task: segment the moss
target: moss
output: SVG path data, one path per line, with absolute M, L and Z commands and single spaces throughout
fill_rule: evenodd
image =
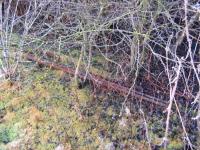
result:
M 138 148 L 143 148 L 148 145 L 142 140 L 137 140 L 136 136 L 138 133 L 138 126 L 142 124 L 142 120 L 139 120 L 140 116 L 136 113 L 130 117 L 125 116 L 127 121 L 127 127 L 119 127 L 119 120 L 123 119 L 119 117 L 121 105 L 120 97 L 113 96 L 97 95 L 97 99 L 91 99 L 92 91 L 89 86 L 79 89 L 78 82 L 71 80 L 71 82 L 67 84 L 60 80 L 62 73 L 45 68 L 41 68 L 39 69 L 34 69 L 26 73 L 21 83 L 22 85 L 22 90 L 5 90 L 10 86 L 0 89 L 1 94 L 0 97 L 0 107 L 4 114 L 5 121 L 2 124 L 2 133 L 5 132 L 5 137 L 2 137 L 2 141 L 6 141 L 9 142 L 19 137 L 23 139 L 22 149 L 26 149 L 30 148 L 35 149 L 55 149 L 59 144 L 63 144 L 65 148 L 68 146 L 72 149 L 98 149 L 102 145 L 116 141 L 122 144 L 129 145 L 133 145 Z M 155 143 L 160 139 L 158 136 L 158 132 L 163 133 L 162 128 L 162 120 L 155 118 L 149 121 L 151 127 L 155 129 L 151 134 L 152 142 Z M 21 125 L 17 128 L 15 127 L 16 123 Z M 17 136 L 13 133 L 17 132 Z M 23 135 L 21 131 L 25 132 Z
M 77 81 L 72 80 L 71 84 L 70 85 L 70 94 L 72 99 L 80 104 L 80 105 L 85 106 L 87 105 L 85 104 L 91 100 L 91 98 L 88 91 L 90 89 L 85 88 L 81 89 L 78 88 L 78 84 Z
M 4 109 L 5 107 L 5 102 L 4 101 L 0 101 L 0 110 Z
M 18 124 L 16 124 L 12 126 L 10 125 L 8 126 L 4 124 L 2 125 L 0 125 L 0 143 L 2 143 L 6 144 L 12 141 L 18 137 L 19 133 L 19 127 L 16 125 Z
M 13 112 L 7 111 L 6 115 L 4 116 L 4 120 L 7 122 L 11 122 L 14 117 L 15 119 L 15 113 Z
M 167 148 L 169 150 L 179 150 L 183 149 L 183 147 L 184 143 L 180 140 L 179 139 L 173 140 L 174 139 L 170 140 L 170 143 Z
M 54 144 L 45 144 L 47 143 L 39 145 L 38 144 L 37 149 L 42 150 L 50 150 L 55 149 L 56 145 Z
M 35 126 L 40 122 L 44 120 L 44 118 L 42 112 L 40 111 L 35 107 L 30 107 L 28 111 L 29 117 L 28 121 L 31 125 Z

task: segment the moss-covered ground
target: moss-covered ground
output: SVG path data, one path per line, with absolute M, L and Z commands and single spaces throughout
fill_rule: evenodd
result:
M 113 93 L 95 93 L 90 85 L 83 86 L 80 88 L 73 80 L 73 78 L 59 71 L 52 70 L 45 68 L 33 67 L 32 71 L 24 69 L 21 73 L 21 79 L 15 82 L 1 81 L 0 86 L 0 150 L 12 149 L 27 150 L 53 150 L 61 144 L 66 150 L 74 149 L 81 150 L 93 150 L 97 149 L 102 150 L 106 149 L 110 150 L 114 147 L 117 149 L 139 149 L 143 150 L 148 149 L 148 142 L 147 142 L 143 116 L 138 111 L 134 111 L 134 108 L 137 109 L 134 105 L 131 114 L 127 113 L 120 114 L 123 99 Z M 150 118 L 145 116 L 148 122 L 149 136 L 152 145 L 160 145 L 164 131 L 164 117 L 156 115 Z M 183 144 L 179 137 L 182 132 L 179 128 L 174 131 L 173 139 L 171 143 L 169 144 L 168 149 L 172 150 L 177 149 L 181 149 Z

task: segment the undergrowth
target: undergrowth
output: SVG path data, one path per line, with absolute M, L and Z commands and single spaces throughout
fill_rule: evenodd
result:
M 118 149 L 125 148 L 130 149 L 133 145 L 139 149 L 145 149 L 149 146 L 145 139 L 143 121 L 137 111 L 130 116 L 124 115 L 120 116 L 120 111 L 122 99 L 115 97 L 112 93 L 95 95 L 89 85 L 79 88 L 78 86 L 69 75 L 57 76 L 61 73 L 44 68 L 35 68 L 30 71 L 26 72 L 27 76 L 25 76 L 19 87 L 19 83 L 14 83 L 11 85 L 8 83 L 2 83 L 1 89 L 0 112 L 2 116 L 0 127 L 0 139 L 1 147 L 9 147 L 13 141 L 19 140 L 17 145 L 20 150 L 26 149 L 51 150 L 56 148 L 60 143 L 69 149 L 104 149 L 105 147 L 113 144 Z M 160 119 L 155 116 L 149 120 L 150 136 L 152 140 L 152 144 L 157 145 L 161 140 L 164 131 L 162 125 L 163 125 L 162 116 Z M 168 147 L 168 149 L 182 149 L 182 142 L 179 137 L 179 133 L 174 137 L 172 137 L 172 141 Z

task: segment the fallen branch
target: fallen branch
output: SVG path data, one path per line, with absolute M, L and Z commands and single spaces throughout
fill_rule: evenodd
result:
M 91 80 L 93 84 L 98 85 L 99 88 L 101 88 L 105 89 L 109 91 L 114 91 L 118 93 L 123 96 L 128 94 L 129 88 L 122 86 L 104 79 L 100 76 L 95 75 L 93 74 L 89 74 L 87 77 L 87 78 L 90 82 Z M 27 54 L 26 57 L 28 60 L 36 62 L 40 65 L 48 67 L 52 69 L 60 70 L 71 75 L 75 75 L 75 70 L 64 65 L 62 65 L 51 62 L 37 58 L 35 55 L 31 54 Z M 135 98 L 136 99 L 141 101 L 145 101 L 159 106 L 162 107 L 166 107 L 168 103 L 165 101 L 164 101 L 152 96 L 144 94 L 144 93 L 133 90 L 130 95 L 130 96 Z M 81 78 L 79 79 L 84 79 L 85 75 L 84 73 L 78 73 L 77 77 Z

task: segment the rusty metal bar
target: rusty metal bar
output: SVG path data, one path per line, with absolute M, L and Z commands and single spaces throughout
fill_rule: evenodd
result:
M 87 76 L 88 81 L 92 81 L 92 83 L 98 85 L 99 88 L 101 88 L 105 89 L 109 91 L 114 91 L 124 96 L 129 94 L 129 88 L 127 87 L 122 86 L 107 80 L 97 75 L 91 74 Z M 73 75 L 75 74 L 75 70 L 71 68 L 64 65 L 58 64 L 37 58 L 35 55 L 31 54 L 26 54 L 26 59 L 30 60 L 31 61 L 36 62 L 40 65 L 42 65 L 53 69 L 60 70 L 71 75 Z M 159 99 L 155 97 L 145 94 L 141 92 L 135 91 L 137 90 L 133 90 L 130 92 L 130 96 L 134 97 L 137 100 L 145 101 L 156 105 L 162 107 L 167 107 L 168 102 Z M 84 79 L 85 75 L 84 73 L 79 73 L 78 76 L 80 79 Z

